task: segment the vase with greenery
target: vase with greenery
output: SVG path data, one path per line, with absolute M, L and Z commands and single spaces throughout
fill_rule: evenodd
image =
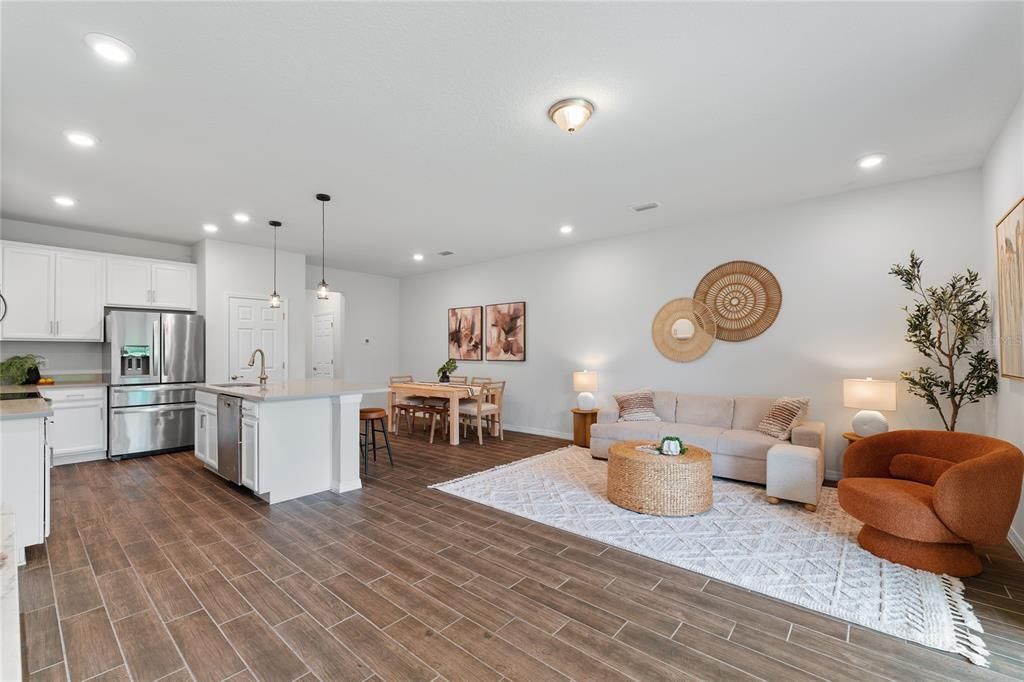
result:
M 437 371 L 438 380 L 442 383 L 448 383 L 450 380 L 450 373 L 455 371 L 457 367 L 456 361 L 452 358 L 449 358 Z
M 922 260 L 911 250 L 909 264 L 894 264 L 890 271 L 914 297 L 913 305 L 903 308 L 907 313 L 907 331 L 905 339 L 934 365 L 901 372 L 900 378 L 908 383 L 910 393 L 924 399 L 930 409 L 937 411 L 947 431 L 955 431 L 962 408 L 996 393 L 998 386 L 998 365 L 983 343 L 992 320 L 986 292 L 979 287 L 979 274 L 969 269 L 966 275 L 955 273 L 945 285 L 924 287 L 921 276 Z
M 30 355 L 13 356 L 0 363 L 0 382 L 7 384 L 33 384 L 38 382 L 40 378 L 38 363 L 42 356 L 28 354 Z

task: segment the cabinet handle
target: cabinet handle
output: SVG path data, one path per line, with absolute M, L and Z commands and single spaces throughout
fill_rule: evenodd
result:
M 55 334 L 54 333 L 54 323 L 51 319 L 51 321 L 49 321 L 49 328 L 48 333 L 51 335 Z
M 68 394 L 63 397 L 66 399 L 80 398 L 84 399 L 86 397 L 84 393 L 82 394 Z
M 59 320 L 57 320 L 55 324 L 56 324 L 56 335 L 58 336 L 60 335 L 59 328 Z

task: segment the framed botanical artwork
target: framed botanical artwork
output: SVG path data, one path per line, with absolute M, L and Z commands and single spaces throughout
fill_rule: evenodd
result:
M 448 309 L 448 357 L 461 361 L 481 361 L 483 357 L 483 340 L 482 307 L 478 306 L 452 308 Z
M 1002 376 L 1010 378 L 1024 379 L 1024 197 L 996 225 L 998 292 L 997 301 L 999 327 L 999 363 Z
M 486 340 L 486 358 L 490 361 L 526 361 L 526 302 L 513 302 L 513 303 L 491 304 L 486 306 L 485 326 Z

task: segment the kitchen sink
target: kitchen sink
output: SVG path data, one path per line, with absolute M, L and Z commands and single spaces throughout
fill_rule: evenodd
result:
M 212 384 L 210 385 L 217 387 L 225 387 L 229 388 L 234 387 L 257 387 L 261 385 L 257 383 L 245 383 L 237 382 L 233 383 Z

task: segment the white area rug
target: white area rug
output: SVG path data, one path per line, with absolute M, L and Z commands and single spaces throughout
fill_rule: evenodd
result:
M 606 500 L 606 462 L 592 459 L 587 449 L 571 446 L 432 487 L 444 492 L 587 537 L 760 593 L 924 645 L 964 655 L 969 661 L 986 667 L 988 651 L 980 638 L 970 632 L 983 630 L 962 596 L 963 586 L 959 579 L 919 571 L 880 559 L 857 546 L 856 537 L 862 524 L 839 508 L 836 489 L 824 487 L 817 512 L 811 513 L 796 504 L 769 505 L 762 487 L 715 479 L 713 510 L 691 517 L 654 517 L 621 509 Z

